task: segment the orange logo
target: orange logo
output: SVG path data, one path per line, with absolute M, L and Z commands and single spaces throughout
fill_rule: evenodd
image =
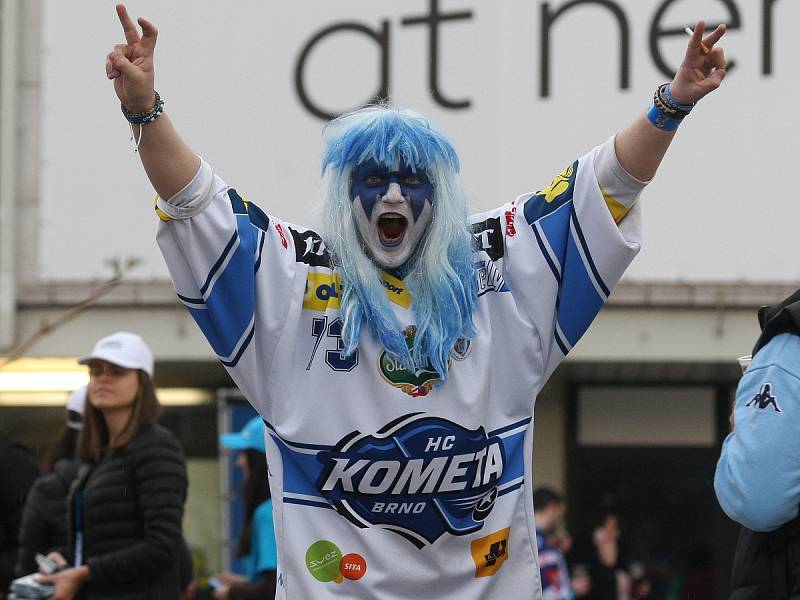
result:
M 510 528 L 506 528 L 489 535 L 475 540 L 471 542 L 471 554 L 476 567 L 475 577 L 483 577 L 492 576 L 497 572 L 508 557 L 508 543 Z
M 360 555 L 356 553 L 351 553 L 342 557 L 339 564 L 339 568 L 342 575 L 346 578 L 352 580 L 357 580 L 361 578 L 365 575 L 367 567 L 365 559 Z

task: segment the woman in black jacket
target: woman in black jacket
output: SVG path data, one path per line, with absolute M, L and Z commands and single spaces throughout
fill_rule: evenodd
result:
M 127 332 L 118 332 L 100 340 L 90 355 L 79 361 L 88 365 L 90 374 L 89 392 L 77 454 L 82 464 L 67 500 L 68 526 L 68 547 L 49 556 L 69 568 L 41 579 L 55 584 L 54 600 L 86 599 L 145 600 L 175 600 L 180 594 L 178 556 L 181 544 L 181 524 L 187 484 L 184 458 L 178 443 L 170 432 L 156 424 L 160 408 L 152 384 L 153 356 L 141 337 Z
M 66 498 L 70 487 L 78 471 L 78 464 L 75 458 L 77 438 L 82 427 L 82 420 L 86 399 L 86 385 L 70 394 L 66 409 L 66 420 L 64 428 L 56 444 L 50 452 L 45 467 L 45 473 L 33 483 L 26 499 L 19 531 L 18 546 L 18 557 L 15 569 L 15 576 L 20 577 L 37 571 L 38 567 L 34 557 L 38 553 L 46 554 L 52 549 L 66 545 Z

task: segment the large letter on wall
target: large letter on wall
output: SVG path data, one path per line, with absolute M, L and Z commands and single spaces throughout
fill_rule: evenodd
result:
M 620 32 L 620 89 L 627 89 L 629 85 L 629 28 L 627 18 L 623 10 L 616 4 L 610 0 L 572 0 L 552 13 L 549 2 L 543 2 L 541 6 L 541 64 L 540 93 L 541 97 L 549 97 L 550 81 L 550 30 L 552 25 L 558 18 L 569 10 L 582 4 L 595 4 L 609 9 L 618 21 Z
M 389 21 L 383 21 L 381 30 L 375 31 L 360 23 L 352 22 L 344 22 L 329 26 L 316 33 L 304 46 L 297 61 L 295 71 L 295 85 L 300 101 L 307 110 L 315 116 L 326 121 L 334 118 L 338 115 L 326 111 L 313 103 L 306 92 L 303 74 L 306 62 L 314 46 L 325 37 L 341 31 L 354 31 L 365 35 L 374 40 L 378 45 L 381 53 L 380 70 L 380 87 L 371 97 L 365 99 L 365 103 L 378 101 L 388 97 L 389 65 Z

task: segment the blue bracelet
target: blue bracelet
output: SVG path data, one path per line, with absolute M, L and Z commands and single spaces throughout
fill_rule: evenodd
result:
M 677 117 L 666 114 L 653 103 L 647 113 L 647 117 L 652 124 L 657 128 L 664 131 L 675 131 L 681 123 L 684 117 Z
M 687 104 L 676 101 L 671 94 L 670 89 L 670 84 L 667 84 L 664 88 L 664 96 L 667 102 L 671 105 L 681 111 L 689 113 L 694 107 L 696 103 L 689 103 Z

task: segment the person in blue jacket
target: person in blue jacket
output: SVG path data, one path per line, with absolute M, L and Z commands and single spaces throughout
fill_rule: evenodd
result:
M 267 475 L 267 468 L 265 456 L 264 425 L 260 417 L 253 417 L 239 433 L 223 434 L 220 439 L 223 446 L 229 449 L 240 451 L 235 462 L 244 472 L 245 523 L 241 532 L 237 548 L 237 556 L 244 561 L 246 573 L 242 575 L 231 573 L 219 573 L 214 576 L 218 585 L 214 592 L 215 600 L 242 600 L 274 598 L 276 585 L 277 555 L 273 519 L 272 503 Z
M 732 430 L 724 442 L 716 470 L 714 484 L 719 503 L 729 517 L 743 526 L 737 546 L 732 575 L 733 598 L 737 600 L 772 598 L 800 598 L 800 519 L 798 515 L 800 504 L 800 290 L 776 306 L 762 308 L 758 314 L 763 333 L 756 344 L 750 363 L 741 361 L 745 370 L 737 389 L 731 420 Z

